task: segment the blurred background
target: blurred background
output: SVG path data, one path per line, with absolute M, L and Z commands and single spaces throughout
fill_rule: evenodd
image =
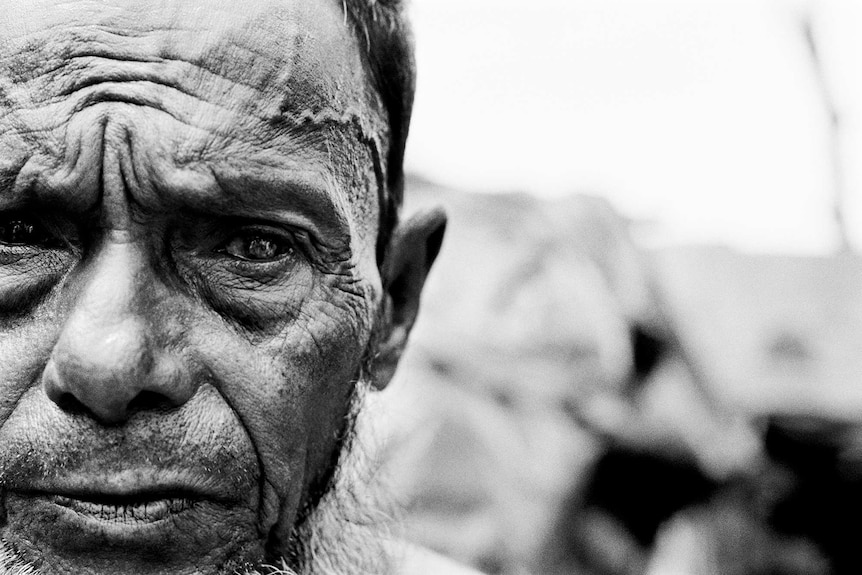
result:
M 862 538 L 862 134 L 862 3 L 816 1 L 412 0 L 419 78 L 408 156 L 406 212 L 437 204 L 446 205 L 451 222 L 402 366 L 385 396 L 389 442 L 383 461 L 397 498 L 405 504 L 408 537 L 492 574 L 774 574 L 841 574 L 862 572 L 857 544 Z

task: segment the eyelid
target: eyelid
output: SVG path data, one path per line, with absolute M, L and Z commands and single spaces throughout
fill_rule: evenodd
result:
M 71 251 L 76 248 L 77 233 L 70 233 L 70 226 L 63 226 L 59 219 L 48 215 L 35 213 L 31 210 L 21 209 L 13 209 L 0 212 L 0 225 L 15 221 L 21 221 L 33 224 L 38 228 L 39 232 L 44 233 L 45 241 L 39 244 L 1 244 L 5 250 L 16 248 L 33 250 L 38 249 L 66 249 Z
M 232 265 L 241 267 L 250 273 L 255 270 L 262 271 L 267 267 L 277 267 L 288 260 L 302 260 L 309 263 L 316 261 L 315 247 L 307 232 L 295 229 L 279 224 L 255 222 L 244 225 L 240 225 L 230 228 L 229 232 L 220 236 L 221 240 L 208 250 L 212 254 L 231 259 Z M 250 239 L 256 236 L 265 237 L 281 244 L 285 249 L 281 254 L 271 259 L 258 259 L 240 257 L 227 251 L 232 242 L 246 238 Z
M 224 245 L 239 236 L 247 236 L 253 234 L 258 234 L 268 236 L 283 237 L 291 241 L 296 237 L 298 232 L 281 225 L 256 222 L 243 224 L 230 227 L 228 231 L 221 236 L 220 245 Z

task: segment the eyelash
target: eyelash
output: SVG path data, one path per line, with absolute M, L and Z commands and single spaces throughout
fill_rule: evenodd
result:
M 266 282 L 274 280 L 286 273 L 292 266 L 305 262 L 313 264 L 317 260 L 314 241 L 305 230 L 288 229 L 278 226 L 263 224 L 240 224 L 230 227 L 230 232 L 221 236 L 222 239 L 209 250 L 210 255 L 220 262 L 226 271 L 236 275 L 248 278 L 249 280 Z M 272 259 L 257 260 L 239 257 L 228 252 L 228 246 L 235 241 L 250 241 L 257 236 L 282 244 L 283 253 Z
M 66 230 L 62 230 L 54 222 L 24 211 L 14 211 L 0 214 L 0 264 L 9 265 L 26 261 L 38 261 L 53 264 L 63 261 L 61 254 L 75 252 L 77 248 L 73 243 L 74 239 L 67 237 Z M 16 238 L 16 233 L 24 235 Z M 7 242 L 3 239 L 16 240 Z
M 43 249 L 57 247 L 61 242 L 48 226 L 38 218 L 25 213 L 11 213 L 0 217 L 0 245 L 8 249 L 29 249 L 38 248 Z M 8 235 L 13 236 L 17 233 L 31 234 L 32 238 L 22 238 L 24 241 L 13 241 L 7 242 L 3 241 L 3 236 Z M 32 239 L 35 241 L 25 241 Z
M 0 212 L 0 255 L 0 274 L 6 282 L 3 293 L 4 301 L 0 303 L 0 316 L 8 317 L 10 313 L 24 313 L 39 302 L 53 283 L 74 265 L 77 249 L 71 242 L 68 231 L 51 219 L 23 211 Z M 10 285 L 15 286 L 10 292 Z
M 235 231 L 225 240 L 220 243 L 213 251 L 240 261 L 250 262 L 257 264 L 272 263 L 291 256 L 297 252 L 297 243 L 294 235 L 287 233 L 282 230 L 274 230 L 270 228 L 257 226 L 246 226 Z M 252 243 L 256 240 L 262 240 L 274 244 L 274 249 L 282 252 L 267 258 L 255 259 L 251 257 L 245 257 L 231 253 L 232 246 L 236 241 Z

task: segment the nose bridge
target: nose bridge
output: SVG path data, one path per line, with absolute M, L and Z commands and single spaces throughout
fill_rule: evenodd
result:
M 144 288 L 143 273 L 143 255 L 135 245 L 126 241 L 107 241 L 81 276 L 76 297 L 62 331 L 56 352 L 62 354 L 67 353 L 86 356 L 95 366 L 102 362 L 118 367 L 117 362 L 108 360 L 128 357 L 128 361 L 136 358 L 136 367 L 147 354 L 147 328 L 142 311 L 141 293 Z
M 74 281 L 78 283 L 75 297 L 43 377 L 46 392 L 53 401 L 64 408 L 72 404 L 81 407 L 100 420 L 109 423 L 118 423 L 128 417 L 131 404 L 146 391 L 175 405 L 184 402 L 190 394 L 162 376 L 156 377 L 157 350 L 153 346 L 157 338 L 147 314 L 149 296 L 144 294 L 152 289 L 152 281 L 147 278 L 145 253 L 136 243 L 115 237 L 103 244 L 93 259 Z

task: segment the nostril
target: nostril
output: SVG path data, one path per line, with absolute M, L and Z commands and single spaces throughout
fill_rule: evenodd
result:
M 140 411 L 151 411 L 156 410 L 167 411 L 176 407 L 174 402 L 164 395 L 153 391 L 143 390 L 132 399 L 125 408 L 122 419 L 125 419 Z M 96 413 L 99 409 L 91 409 L 77 398 L 74 394 L 67 392 L 62 392 L 52 396 L 53 400 L 60 409 L 71 415 L 84 415 L 107 421 L 104 414 Z
M 48 398 L 67 414 L 84 414 L 106 425 L 118 425 L 124 423 L 132 415 L 142 411 L 170 411 L 182 405 L 194 395 L 196 388 L 194 380 L 171 358 L 160 357 L 161 362 L 157 366 L 149 354 L 135 354 L 132 360 L 117 358 L 111 363 L 104 357 L 82 352 L 73 354 L 63 349 L 52 355 L 42 375 L 42 386 Z
M 78 415 L 89 414 L 91 413 L 89 409 L 75 397 L 72 393 L 63 392 L 52 398 L 60 409 L 70 414 Z
M 158 410 L 166 411 L 176 407 L 176 403 L 166 396 L 160 393 L 148 390 L 142 390 L 130 401 L 127 407 L 127 413 L 130 415 L 139 411 Z

